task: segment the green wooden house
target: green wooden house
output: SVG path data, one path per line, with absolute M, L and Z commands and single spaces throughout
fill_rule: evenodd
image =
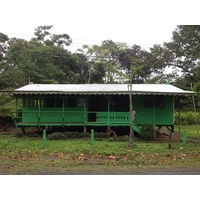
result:
M 24 128 L 27 127 L 43 127 L 56 126 L 65 127 L 78 126 L 83 127 L 84 132 L 89 127 L 98 127 L 102 126 L 115 127 L 126 127 L 130 126 L 130 122 L 133 121 L 132 126 L 135 131 L 139 132 L 139 127 L 143 124 L 150 123 L 159 127 L 164 126 L 168 127 L 173 133 L 174 129 L 174 96 L 179 95 L 193 95 L 193 91 L 186 91 L 169 84 L 133 84 L 132 87 L 127 84 L 29 84 L 25 86 L 9 92 L 16 97 L 16 110 L 13 114 L 13 119 L 16 126 Z M 132 110 L 136 112 L 134 116 Z M 21 102 L 22 106 L 18 106 Z M 132 103 L 129 102 L 131 98 Z

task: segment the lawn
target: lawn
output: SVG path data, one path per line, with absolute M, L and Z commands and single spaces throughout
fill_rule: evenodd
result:
M 186 131 L 186 135 L 190 138 L 196 139 L 200 139 L 200 126 L 198 125 L 181 125 L 180 128 L 180 134 L 183 135 L 183 131 L 185 130 Z M 175 127 L 175 132 L 178 133 L 179 133 L 179 127 L 177 124 Z
M 130 147 L 126 137 L 122 137 L 118 142 L 108 138 L 100 139 L 96 138 L 92 146 L 90 138 L 59 140 L 47 140 L 46 146 L 43 146 L 43 141 L 42 137 L 31 137 L 27 136 L 21 137 L 17 137 L 13 134 L 0 134 L 0 174 L 105 174 L 113 174 L 114 172 L 123 173 L 123 171 L 132 170 L 136 172 L 144 172 L 147 170 L 152 171 L 159 170 L 164 172 L 173 168 L 180 169 L 199 169 L 200 163 L 199 139 L 194 142 L 189 140 L 185 146 L 182 141 L 170 142 L 171 148 L 169 148 L 169 142 L 163 142 L 161 143 L 157 141 L 146 142 L 137 138 L 134 139 L 134 147 Z M 191 129 L 187 129 L 189 138 L 189 136 Z

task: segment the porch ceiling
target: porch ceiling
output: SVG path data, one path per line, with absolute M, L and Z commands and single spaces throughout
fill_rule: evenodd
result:
M 33 94 L 31 95 L 42 94 L 49 94 L 53 95 L 54 94 L 59 95 L 63 94 L 86 95 L 125 95 L 130 94 L 130 85 L 126 84 L 29 84 L 25 86 L 17 89 L 13 91 L 3 91 L 6 92 L 16 95 L 17 94 L 21 95 L 23 94 L 28 95 Z M 195 94 L 194 92 L 190 91 L 183 90 L 179 88 L 169 84 L 133 84 L 132 87 L 132 94 L 143 95 L 191 95 Z

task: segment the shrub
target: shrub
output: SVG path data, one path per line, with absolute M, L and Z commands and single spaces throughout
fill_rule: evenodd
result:
M 156 132 L 154 126 L 155 125 L 149 124 L 144 124 L 143 126 L 142 124 L 141 131 L 141 135 L 140 135 L 142 139 L 147 140 L 155 140 L 156 136 Z
M 67 136 L 67 135 L 61 132 L 56 132 L 52 133 L 50 136 L 49 134 L 47 138 L 50 140 L 61 140 L 69 138 Z
M 48 135 L 48 139 L 51 140 L 64 140 L 70 138 L 86 138 L 91 136 L 91 133 L 86 133 L 82 132 L 84 133 L 76 132 L 55 132 L 50 135 Z M 108 137 L 107 133 L 103 132 L 95 132 L 95 136 L 93 137 L 98 138 L 104 138 Z
M 108 138 L 109 137 L 107 133 L 105 132 L 95 132 L 94 135 L 95 138 Z
M 200 114 L 198 112 L 194 112 L 190 111 L 191 112 L 180 112 L 180 125 L 192 125 L 198 123 L 200 123 Z M 176 112 L 175 115 L 175 123 L 176 125 L 179 124 L 179 112 Z

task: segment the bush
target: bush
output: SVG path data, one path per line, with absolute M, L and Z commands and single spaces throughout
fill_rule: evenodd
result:
M 60 132 L 54 132 L 56 133 L 52 133 L 52 134 L 47 136 L 47 139 L 52 140 L 58 140 L 67 139 L 67 137 L 64 133 Z
M 105 132 L 95 132 L 94 135 L 95 138 L 108 138 L 109 137 L 107 133 Z
M 149 124 L 144 124 L 143 126 L 142 124 L 141 131 L 141 135 L 140 135 L 142 139 L 147 140 L 155 140 L 156 136 L 156 132 L 154 126 L 155 125 Z
M 84 138 L 91 137 L 91 133 L 86 133 L 82 132 L 84 133 L 76 132 L 55 132 L 50 135 L 48 135 L 48 139 L 51 140 L 64 140 L 70 138 Z M 108 137 L 107 133 L 103 132 L 95 132 L 94 137 L 97 138 L 103 138 Z
M 193 125 L 197 123 L 200 123 L 200 114 L 198 112 L 194 112 L 190 111 L 191 112 L 180 112 L 180 125 Z M 179 112 L 176 112 L 175 115 L 175 123 L 176 125 L 179 124 Z
M 48 135 L 48 139 L 51 140 L 64 140 L 70 138 L 81 138 L 86 137 L 86 134 L 85 133 L 71 132 L 55 132 L 50 135 Z

